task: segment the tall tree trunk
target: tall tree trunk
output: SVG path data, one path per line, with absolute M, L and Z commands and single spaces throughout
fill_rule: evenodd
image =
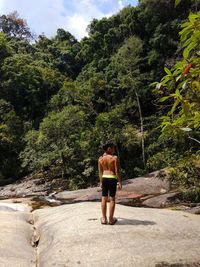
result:
M 66 176 L 66 162 L 65 157 L 63 153 L 64 152 L 61 152 L 61 156 L 62 166 L 62 178 L 65 178 Z
M 141 107 L 138 94 L 136 89 L 135 92 L 137 100 L 138 107 L 140 120 L 141 129 L 142 141 L 142 156 L 144 168 L 146 167 L 145 154 L 144 138 L 144 133 L 143 124 L 143 120 L 142 116 Z

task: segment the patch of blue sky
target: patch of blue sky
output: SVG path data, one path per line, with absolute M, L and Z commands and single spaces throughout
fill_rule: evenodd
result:
M 96 0 L 95 3 L 101 12 L 105 14 L 110 13 L 116 8 L 118 7 L 118 4 L 116 0 Z
M 69 13 L 67 14 L 71 13 L 72 14 L 76 12 L 76 8 L 74 4 L 74 0 L 62 0 L 63 2 L 63 7 L 64 7 L 66 11 L 66 14 Z

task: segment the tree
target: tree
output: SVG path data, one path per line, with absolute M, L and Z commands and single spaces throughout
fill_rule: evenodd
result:
M 126 86 L 131 87 L 131 89 L 134 93 L 137 101 L 140 123 L 142 146 L 142 155 L 144 167 L 145 169 L 145 162 L 144 141 L 144 137 L 143 120 L 141 106 L 138 93 L 140 89 L 140 85 L 138 77 L 140 76 L 139 65 L 140 58 L 140 54 L 142 50 L 142 42 L 140 39 L 133 36 L 125 41 L 124 45 L 118 50 L 117 54 L 113 57 L 113 61 L 116 62 L 117 67 L 119 70 L 119 75 L 122 77 L 123 81 L 126 85 Z
M 27 133 L 25 138 L 26 146 L 24 150 L 20 155 L 23 162 L 23 167 L 31 171 L 35 170 L 40 171 L 49 170 L 49 176 L 53 175 L 55 177 L 61 177 L 65 175 L 65 179 L 67 179 L 69 186 L 77 188 L 88 182 L 84 180 L 84 174 L 80 175 L 84 172 L 84 151 L 81 150 L 81 137 L 87 127 L 87 116 L 78 105 L 74 106 L 68 105 L 59 112 L 52 111 L 42 122 L 38 131 L 31 130 Z
M 183 30 L 180 32 L 181 40 L 183 44 L 183 60 L 176 63 L 171 69 L 165 68 L 166 75 L 162 78 L 160 83 L 156 83 L 156 91 L 160 93 L 165 93 L 168 95 L 161 98 L 160 102 L 168 101 L 171 105 L 171 109 L 166 116 L 162 116 L 162 124 L 161 126 L 163 134 L 182 135 L 184 131 L 188 132 L 191 129 L 198 130 L 200 126 L 199 122 L 200 120 L 200 101 L 199 94 L 200 86 L 199 82 L 200 78 L 199 70 L 200 66 L 199 54 L 200 42 L 199 38 L 200 32 L 200 11 L 196 14 L 191 13 L 189 16 L 189 21 L 182 25 Z
M 59 28 L 57 31 L 57 33 L 55 37 L 56 40 L 60 42 L 68 41 L 69 46 L 70 45 L 74 45 L 73 44 L 77 43 L 77 39 L 69 32 L 64 30 L 65 29 Z M 67 43 L 64 44 L 67 45 Z
M 8 34 L 12 36 L 19 37 L 23 39 L 29 40 L 33 39 L 33 35 L 30 30 L 25 20 L 20 18 L 18 13 L 19 12 L 15 11 L 7 15 L 4 15 L 0 16 L 0 28 L 1 32 Z
M 10 56 L 12 51 L 11 47 L 9 46 L 7 40 L 5 39 L 3 34 L 0 34 L 0 66 L 2 65 L 3 61 L 6 57 Z
M 20 167 L 20 162 L 18 158 L 18 154 L 22 147 L 22 141 L 21 137 L 22 133 L 22 123 L 20 119 L 16 114 L 11 104 L 0 98 L 0 152 L 1 150 L 0 157 L 0 184 L 4 184 L 12 181 L 14 177 L 19 177 Z
M 196 13 L 198 14 L 190 13 L 189 20 L 182 25 L 182 30 L 180 33 L 183 49 L 183 59 L 175 64 L 171 69 L 165 68 L 166 75 L 161 79 L 160 83 L 156 83 L 156 92 L 167 95 L 159 99 L 161 103 L 167 101 L 171 107 L 168 113 L 161 118 L 162 122 L 161 126 L 162 136 L 184 137 L 184 135 L 197 145 L 191 144 L 189 149 L 179 158 L 174 168 L 170 169 L 170 178 L 172 183 L 183 187 L 187 190 L 181 194 L 184 200 L 196 202 L 200 201 L 200 185 L 199 181 L 200 177 L 199 167 L 200 153 L 199 146 L 200 142 L 199 138 L 200 132 L 200 99 L 199 95 L 200 91 L 200 75 L 199 71 L 200 65 L 199 51 L 200 45 L 200 12 Z M 175 2 L 178 4 L 179 0 Z
M 2 82 L 1 86 L 0 97 L 11 103 L 14 107 L 17 114 L 19 115 L 33 119 L 41 116 L 41 101 L 42 79 L 42 75 L 40 69 L 36 66 L 34 66 L 32 57 L 29 55 L 15 55 L 12 57 L 7 57 L 4 61 L 2 68 Z
M 75 79 L 79 73 L 81 67 L 81 63 L 77 55 L 81 49 L 80 45 L 77 41 L 74 36 L 67 32 L 62 29 L 58 29 L 56 37 L 50 39 L 43 35 L 39 35 L 39 39 L 34 46 L 36 50 L 34 54 L 34 58 L 41 64 L 41 67 L 49 67 L 55 70 L 60 72 L 64 75 L 73 79 Z

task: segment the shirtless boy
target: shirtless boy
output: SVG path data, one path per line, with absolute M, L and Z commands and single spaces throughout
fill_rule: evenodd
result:
M 105 153 L 100 157 L 98 161 L 98 165 L 100 181 L 100 186 L 102 189 L 102 203 L 101 201 L 102 214 L 101 223 L 103 224 L 107 224 L 107 215 L 106 217 L 107 206 L 108 192 L 109 194 L 110 201 L 109 220 L 109 224 L 112 225 L 116 223 L 117 219 L 112 216 L 114 216 L 115 204 L 115 197 L 117 186 L 117 180 L 119 184 L 119 189 L 123 188 L 122 187 L 122 183 L 121 180 L 120 173 L 117 156 L 114 156 L 115 149 L 114 144 L 110 141 L 108 140 L 103 146 Z

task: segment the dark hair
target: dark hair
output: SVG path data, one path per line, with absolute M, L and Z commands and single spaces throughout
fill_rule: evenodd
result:
M 103 147 L 104 151 L 108 150 L 106 149 L 110 147 L 112 148 L 114 144 L 112 141 L 108 140 L 104 143 Z

